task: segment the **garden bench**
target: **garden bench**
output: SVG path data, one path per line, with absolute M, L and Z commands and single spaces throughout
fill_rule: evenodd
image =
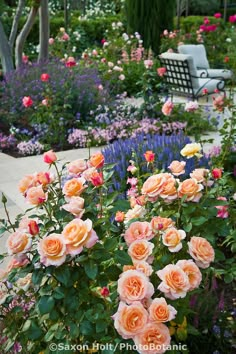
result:
M 165 83 L 167 84 L 168 90 L 171 94 L 183 95 L 188 97 L 192 99 L 197 99 L 202 96 L 212 94 L 218 91 L 224 92 L 224 96 L 225 94 L 224 88 L 225 84 L 224 78 L 206 78 L 198 77 L 196 68 L 195 68 L 193 59 L 191 55 L 187 55 L 175 53 L 166 52 L 161 54 L 159 58 L 161 65 L 167 69 L 164 76 Z

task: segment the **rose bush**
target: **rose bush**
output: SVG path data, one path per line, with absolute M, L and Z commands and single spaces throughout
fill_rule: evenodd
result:
M 57 168 L 60 163 L 52 150 L 44 154 L 44 161 L 49 166 L 50 172 L 40 172 L 24 177 L 19 184 L 19 191 L 31 208 L 12 222 L 6 208 L 6 197 L 2 197 L 7 219 L 1 221 L 1 232 L 8 231 L 7 250 L 1 257 L 12 256 L 7 267 L 0 272 L 0 306 L 2 331 L 0 342 L 1 353 L 14 352 L 20 348 L 29 353 L 50 353 L 50 343 L 70 345 L 86 345 L 92 349 L 97 344 L 109 344 L 109 351 L 97 350 L 102 353 L 120 352 L 121 344 L 128 344 L 132 347 L 122 347 L 124 353 L 152 353 L 177 352 L 170 346 L 186 344 L 189 351 L 193 353 L 193 336 L 203 337 L 192 317 L 197 310 L 191 307 L 193 295 L 200 299 L 216 277 L 228 282 L 233 279 L 233 257 L 229 257 L 230 250 L 223 246 L 226 236 L 235 232 L 235 202 L 232 189 L 227 184 L 227 173 L 216 174 L 205 168 L 200 179 L 196 179 L 200 149 L 193 143 L 180 149 L 183 155 L 194 160 L 194 170 L 188 176 L 182 173 L 186 163 L 185 158 L 171 162 L 167 171 L 155 169 L 155 153 L 150 161 L 145 159 L 150 153 L 142 157 L 147 166 L 147 173 L 139 175 L 139 167 L 132 161 L 129 180 L 136 193 L 129 195 L 127 200 L 117 198 L 119 190 L 109 194 L 114 165 L 106 165 L 102 153 L 96 153 L 87 160 L 76 160 Z M 219 207 L 227 208 L 227 218 L 219 213 Z M 224 342 L 224 348 L 229 348 L 230 342 Z M 215 317 L 210 322 L 217 321 Z

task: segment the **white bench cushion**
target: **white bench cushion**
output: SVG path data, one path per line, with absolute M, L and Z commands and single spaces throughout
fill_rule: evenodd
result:
M 226 80 L 232 78 L 233 74 L 231 70 L 223 69 L 208 69 L 204 70 L 197 70 L 197 76 L 203 78 L 207 77 L 214 78 L 222 78 Z
M 209 63 L 207 59 L 206 52 L 204 45 L 200 44 L 198 45 L 194 45 L 190 44 L 192 45 L 184 45 L 178 46 L 178 52 L 181 54 L 191 55 L 193 58 L 195 68 L 204 68 L 209 69 Z

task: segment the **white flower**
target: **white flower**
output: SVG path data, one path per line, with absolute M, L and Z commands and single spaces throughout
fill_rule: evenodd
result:
M 194 101 L 189 101 L 191 102 L 187 102 L 185 105 L 185 111 L 188 112 L 193 112 L 199 108 L 199 106 L 198 102 Z
M 232 39 L 231 38 L 227 38 L 226 41 L 227 42 L 231 43 L 232 41 Z
M 129 37 L 127 33 L 123 33 L 122 38 L 126 41 L 130 40 L 129 39 Z

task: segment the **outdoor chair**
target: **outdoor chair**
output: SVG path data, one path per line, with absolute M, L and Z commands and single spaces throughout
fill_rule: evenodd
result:
M 219 79 L 198 77 L 197 73 L 192 56 L 175 53 L 165 52 L 167 53 L 162 53 L 159 57 L 162 66 L 166 68 L 164 79 L 167 86 L 168 90 L 171 94 L 183 95 L 193 99 L 197 99 L 201 96 L 215 93 L 217 90 L 224 92 L 224 87 L 225 83 L 223 78 Z
M 227 69 L 216 69 L 210 68 L 206 53 L 205 46 L 201 44 L 195 45 L 190 44 L 188 45 L 182 45 L 178 46 L 178 51 L 180 54 L 191 55 L 193 59 L 194 65 L 197 71 L 197 76 L 203 78 L 222 78 L 226 80 L 231 79 L 233 75 L 232 71 Z

